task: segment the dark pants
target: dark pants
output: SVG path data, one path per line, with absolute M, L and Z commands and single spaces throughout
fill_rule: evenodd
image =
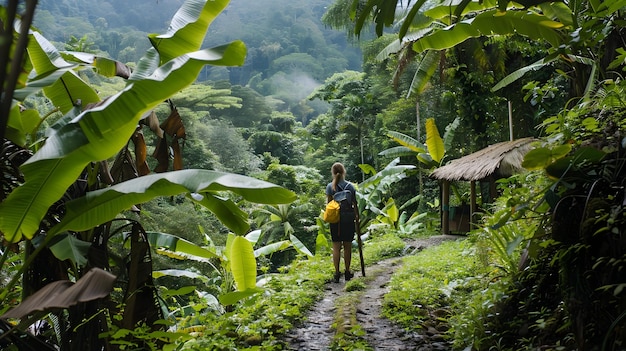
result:
M 340 212 L 340 220 L 338 223 L 330 224 L 331 237 L 333 242 L 350 242 L 353 240 L 355 231 L 355 216 L 353 212 Z

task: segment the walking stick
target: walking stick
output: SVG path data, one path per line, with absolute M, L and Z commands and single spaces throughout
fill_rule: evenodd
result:
M 365 277 L 365 266 L 364 262 L 362 246 L 361 233 L 360 222 L 358 206 L 355 206 L 355 217 L 356 221 L 355 222 L 357 238 L 358 249 L 359 253 L 361 268 L 362 276 Z

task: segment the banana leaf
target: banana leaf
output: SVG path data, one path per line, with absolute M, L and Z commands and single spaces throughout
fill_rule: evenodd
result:
M 67 212 L 62 221 L 50 230 L 49 235 L 68 230 L 79 231 L 88 229 L 112 219 L 120 213 L 133 205 L 145 202 L 159 196 L 172 196 L 180 194 L 188 194 L 191 199 L 203 205 L 213 212 L 224 224 L 237 233 L 245 233 L 249 227 L 246 214 L 231 200 L 220 196 L 222 191 L 229 191 L 239 195 L 246 200 L 258 203 L 273 203 L 290 202 L 296 199 L 294 193 L 271 183 L 240 175 L 206 170 L 183 170 L 164 173 L 148 175 L 123 182 L 104 189 L 89 192 L 83 197 L 67 202 Z
M 19 242 L 23 237 L 30 239 L 39 228 L 40 222 L 50 206 L 62 197 L 66 189 L 74 182 L 89 163 L 108 159 L 124 147 L 144 114 L 155 106 L 194 82 L 201 69 L 207 64 L 230 66 L 242 65 L 246 54 L 246 47 L 240 40 L 215 48 L 196 51 L 205 36 L 197 37 L 200 32 L 207 29 L 209 24 L 222 9 L 226 1 L 190 0 L 185 4 L 172 20 L 172 26 L 165 36 L 158 38 L 158 46 L 149 50 L 138 63 L 125 88 L 96 106 L 79 114 L 50 134 L 42 148 L 21 167 L 26 182 L 10 194 L 0 206 L 0 231 L 8 242 Z M 55 104 L 63 102 L 63 110 L 71 111 L 78 102 L 74 94 L 84 89 L 86 95 L 81 99 L 83 104 L 95 101 L 95 97 L 89 93 L 92 89 L 82 84 L 73 71 L 75 64 L 69 64 L 53 46 L 36 33 L 32 33 L 34 39 L 29 47 L 30 58 L 39 75 L 61 75 L 53 84 L 71 83 L 71 91 L 66 89 L 50 92 Z M 187 41 L 181 46 L 171 43 L 175 41 Z M 162 64 L 163 57 L 173 57 Z

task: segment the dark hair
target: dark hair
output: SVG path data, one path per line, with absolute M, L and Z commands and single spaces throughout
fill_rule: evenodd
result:
M 345 178 L 346 170 L 343 164 L 339 162 L 337 162 L 332 165 L 331 169 L 332 179 L 333 177 L 332 186 L 333 191 L 337 191 L 337 184 L 342 180 Z

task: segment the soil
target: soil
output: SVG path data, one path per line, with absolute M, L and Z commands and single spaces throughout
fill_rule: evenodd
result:
M 445 330 L 438 330 L 436 323 L 422 324 L 423 333 L 408 333 L 400 327 L 381 315 L 383 297 L 388 291 L 387 285 L 392 275 L 402 264 L 401 258 L 393 258 L 379 262 L 374 265 L 366 267 L 366 288 L 361 291 L 360 298 L 356 305 L 356 320 L 365 333 L 364 339 L 373 350 L 397 351 L 412 350 L 420 351 L 441 350 L 450 350 L 450 344 L 444 338 Z M 334 326 L 336 310 L 335 303 L 336 299 L 346 293 L 344 289 L 344 282 L 342 278 L 339 283 L 328 283 L 325 287 L 326 291 L 323 297 L 309 312 L 304 322 L 289 332 L 286 338 L 291 350 L 330 350 L 332 341 L 336 331 Z M 427 238 L 414 240 L 407 243 L 407 250 L 410 254 L 414 254 L 429 246 L 437 245 L 445 240 L 456 240 L 464 237 L 450 235 L 440 235 Z M 361 272 L 354 272 L 357 277 L 361 276 Z

